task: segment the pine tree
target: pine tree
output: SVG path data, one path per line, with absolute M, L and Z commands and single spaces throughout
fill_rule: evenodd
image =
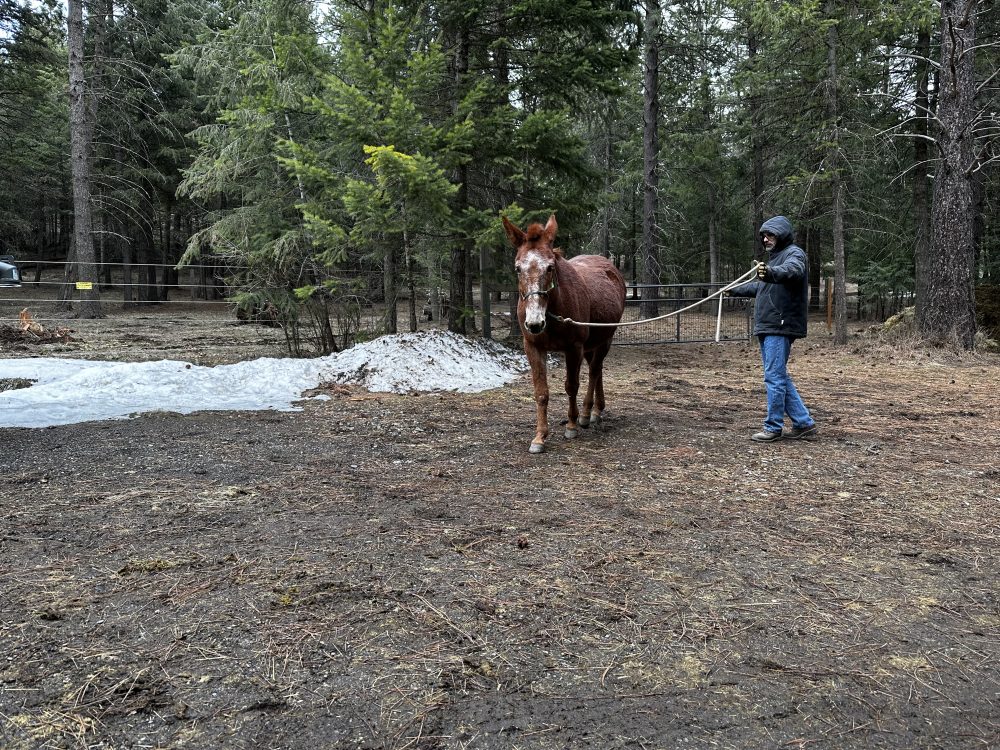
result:
M 445 255 L 431 235 L 448 232 L 449 200 L 456 190 L 443 176 L 444 170 L 466 158 L 457 150 L 469 131 L 466 121 L 449 118 L 437 100 L 446 76 L 446 59 L 438 43 L 428 40 L 420 18 L 400 5 L 389 4 L 360 11 L 349 6 L 339 10 L 341 52 L 334 73 L 324 78 L 322 91 L 312 100 L 311 108 L 318 114 L 318 130 L 330 135 L 322 143 L 293 150 L 296 156 L 285 163 L 314 179 L 313 199 L 302 206 L 315 236 L 335 238 L 341 253 L 331 259 L 341 262 L 351 255 L 380 263 L 382 271 L 385 332 L 396 333 L 400 260 L 410 295 L 410 326 L 415 329 L 415 277 L 419 266 L 430 287 L 441 284 L 438 274 Z
M 975 67 L 976 24 L 978 17 L 976 0 L 944 0 L 941 4 L 941 34 L 940 91 L 935 121 L 937 128 L 936 144 L 940 153 L 934 180 L 930 253 L 918 258 L 917 321 L 920 332 L 936 343 L 953 341 L 970 350 L 974 345 L 976 327 L 973 277 L 975 252 L 973 233 L 975 221 L 975 205 L 972 176 L 978 162 L 975 145 L 976 118 L 975 102 L 977 91 Z
M 0 252 L 38 258 L 60 253 L 68 243 L 68 237 L 60 230 L 64 223 L 58 220 L 69 201 L 68 151 L 68 101 L 65 95 L 65 49 L 60 28 L 64 20 L 58 13 L 35 9 L 28 5 L 0 1 L 0 119 L 0 142 L 5 143 L 4 158 L 0 159 Z
M 177 54 L 176 65 L 195 74 L 211 105 L 219 111 L 217 122 L 198 127 L 193 134 L 200 148 L 178 188 L 178 194 L 214 207 L 207 215 L 208 226 L 193 234 L 180 263 L 218 264 L 229 271 L 229 282 L 240 291 L 233 298 L 240 308 L 252 313 L 266 307 L 283 321 L 290 350 L 300 351 L 304 345 L 300 334 L 309 325 L 316 350 L 332 351 L 345 342 L 336 342 L 330 321 L 330 296 L 316 293 L 330 252 L 339 237 L 315 236 L 299 208 L 309 202 L 304 176 L 280 161 L 312 138 L 312 118 L 305 110 L 305 102 L 314 95 L 329 63 L 319 46 L 309 2 L 294 0 L 245 0 L 220 19 L 222 29 L 205 28 L 201 41 Z

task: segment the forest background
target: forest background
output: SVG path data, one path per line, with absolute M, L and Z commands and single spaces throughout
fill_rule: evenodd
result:
M 919 330 L 928 340 L 974 346 L 977 289 L 982 300 L 1000 275 L 997 162 L 1000 157 L 1000 8 L 977 0 L 735 0 L 627 1 L 615 0 L 332 0 L 72 0 L 68 3 L 0 0 L 0 249 L 22 260 L 65 262 L 66 279 L 98 282 L 67 302 L 81 318 L 101 316 L 101 294 L 120 287 L 126 306 L 163 301 L 184 265 L 221 278 L 241 309 L 268 312 L 292 329 L 308 327 L 320 351 L 338 349 L 337 325 L 353 315 L 360 300 L 383 306 L 386 333 L 397 331 L 397 305 L 408 304 L 412 328 L 425 289 L 456 333 L 490 332 L 485 306 L 513 286 L 512 255 L 499 225 L 501 213 L 520 223 L 557 213 L 563 248 L 610 256 L 643 291 L 643 314 L 656 313 L 655 284 L 729 281 L 762 256 L 755 230 L 772 213 L 790 216 L 811 262 L 812 299 L 818 302 L 822 276 L 834 279 L 835 340 L 846 341 L 846 288 L 849 280 L 870 300 L 914 299 Z M 125 276 L 112 285 L 113 267 Z

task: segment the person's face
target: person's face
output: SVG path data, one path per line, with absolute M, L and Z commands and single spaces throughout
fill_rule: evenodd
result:
M 765 248 L 770 251 L 775 245 L 776 241 L 776 236 L 769 232 L 762 232 L 762 241 Z

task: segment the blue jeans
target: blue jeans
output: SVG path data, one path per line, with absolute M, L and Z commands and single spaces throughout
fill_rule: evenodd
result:
M 788 415 L 794 428 L 805 428 L 815 424 L 787 371 L 787 365 L 793 338 L 780 335 L 766 335 L 759 337 L 767 396 L 767 416 L 763 430 L 771 432 L 781 432 L 784 424 L 784 415 Z

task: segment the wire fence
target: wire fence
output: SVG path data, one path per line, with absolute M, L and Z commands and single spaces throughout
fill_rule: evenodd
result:
M 717 332 L 720 341 L 745 341 L 750 337 L 752 325 L 752 301 L 744 298 L 726 298 L 722 301 L 721 318 L 718 299 L 709 300 L 694 308 L 663 319 L 640 325 L 619 328 L 615 336 L 615 343 L 632 345 L 647 344 L 687 343 L 715 341 Z M 626 306 L 622 321 L 629 322 L 667 315 L 683 309 L 700 300 L 704 300 L 726 285 L 721 283 L 697 284 L 627 285 Z
M 177 270 L 162 262 L 124 265 L 117 263 L 96 263 L 102 310 L 108 317 L 155 316 L 159 322 L 193 326 L 230 321 L 273 323 L 265 316 L 238 314 L 232 296 L 242 289 L 229 286 L 226 279 L 240 270 L 232 265 L 200 264 Z M 618 329 L 615 344 L 630 345 L 701 342 L 718 340 L 743 342 L 751 336 L 753 301 L 740 298 L 725 298 L 720 313 L 718 300 L 712 300 L 665 319 Z M 62 325 L 74 317 L 82 292 L 66 275 L 67 264 L 61 260 L 20 262 L 21 286 L 0 286 L 0 324 L 18 324 L 20 311 L 27 308 L 33 320 L 44 325 Z M 379 271 L 358 269 L 338 272 L 352 307 L 350 320 L 359 339 L 371 338 L 391 330 Z M 707 298 L 723 284 L 698 284 L 628 285 L 623 322 L 634 322 L 671 313 Z M 397 297 L 396 331 L 447 328 L 448 302 L 446 290 L 425 286 L 415 289 L 412 303 L 405 291 Z M 876 297 L 849 290 L 846 298 L 848 319 L 880 321 L 914 302 L 910 293 Z M 516 291 L 504 288 L 490 293 L 490 336 L 502 340 L 520 335 L 515 322 L 512 326 L 511 299 Z M 478 283 L 474 288 L 471 328 L 476 332 L 484 330 Z M 811 307 L 814 313 L 825 314 L 832 298 L 825 285 Z M 272 290 L 256 289 L 263 296 Z
M 132 264 L 127 270 L 119 263 L 97 263 L 99 280 L 91 283 L 100 292 L 102 312 L 109 317 L 154 316 L 158 322 L 197 327 L 238 320 L 253 323 L 274 323 L 265 315 L 238 313 L 231 296 L 239 290 L 228 286 L 224 278 L 236 268 L 211 265 L 188 266 L 175 273 L 170 265 L 152 263 Z M 65 275 L 66 264 L 58 261 L 20 263 L 22 280 L 19 287 L 0 287 L 0 324 L 17 325 L 25 308 L 33 321 L 49 326 L 63 325 L 74 316 L 84 291 Z M 717 324 L 720 340 L 746 340 L 750 333 L 750 304 L 740 299 L 724 300 L 720 325 L 718 303 L 714 300 L 670 318 L 619 329 L 614 340 L 618 344 L 680 343 L 715 340 Z M 657 286 L 629 285 L 623 322 L 639 321 L 652 304 L 659 315 L 678 310 L 715 292 L 722 284 L 674 284 Z M 352 323 L 360 340 L 385 333 L 390 327 L 379 276 L 361 271 L 344 271 L 344 281 L 351 287 Z M 396 298 L 396 331 L 447 329 L 449 302 L 444 289 L 423 287 L 415 290 L 412 302 L 404 293 Z M 490 336 L 501 340 L 520 335 L 515 324 L 511 324 L 511 288 L 490 293 Z M 483 331 L 482 309 L 478 286 L 474 292 L 472 326 L 477 331 Z M 276 290 L 256 289 L 261 294 Z

